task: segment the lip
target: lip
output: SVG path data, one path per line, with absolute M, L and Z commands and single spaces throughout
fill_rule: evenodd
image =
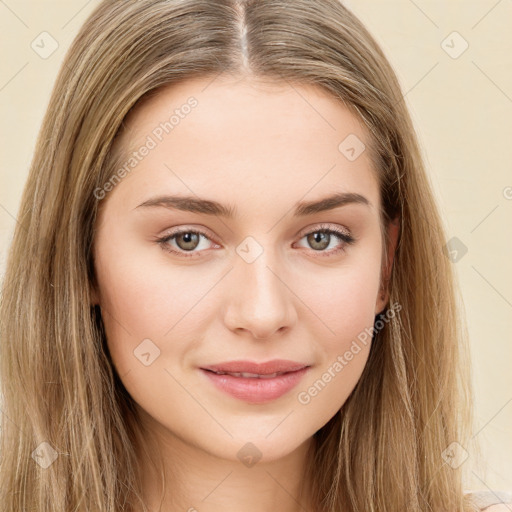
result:
M 260 363 L 249 361 L 229 361 L 199 368 L 201 372 L 219 389 L 236 398 L 251 403 L 264 403 L 277 399 L 293 389 L 307 372 L 310 366 L 303 363 L 287 360 L 276 360 Z M 214 372 L 225 372 L 220 374 Z
M 250 361 L 229 361 L 202 367 L 202 369 L 218 372 L 235 373 L 249 373 L 263 375 L 267 375 L 275 373 L 290 372 L 299 370 L 308 366 L 307 364 L 289 360 L 277 359 L 259 363 Z

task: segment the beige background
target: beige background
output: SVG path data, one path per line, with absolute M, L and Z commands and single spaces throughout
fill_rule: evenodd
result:
M 399 77 L 416 125 L 433 185 L 450 238 L 455 236 L 468 250 L 454 265 L 459 277 L 470 333 L 476 395 L 476 425 L 474 435 L 481 444 L 487 467 L 477 465 L 472 451 L 464 464 L 468 474 L 467 489 L 512 490 L 512 215 L 512 0 L 438 0 L 351 0 L 345 2 L 362 20 L 383 47 Z M 16 221 L 18 207 L 40 124 L 59 66 L 70 43 L 87 16 L 99 2 L 95 0 L 1 0 L 0 5 L 1 52 L 0 91 L 1 168 L 0 209 L 0 272 L 4 273 L 6 252 Z M 53 55 L 43 58 L 30 47 L 45 37 L 45 49 L 51 49 L 51 40 L 41 32 L 48 32 L 59 44 Z

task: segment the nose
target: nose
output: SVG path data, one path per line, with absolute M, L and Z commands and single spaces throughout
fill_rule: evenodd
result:
M 276 263 L 275 259 L 270 257 L 269 251 L 264 251 L 254 262 L 248 263 L 241 258 L 237 258 L 234 269 L 230 277 L 228 300 L 225 312 L 225 325 L 231 330 L 238 333 L 247 332 L 256 339 L 266 339 L 277 333 L 286 331 L 296 322 L 297 316 L 293 300 L 294 294 L 288 287 L 287 273 Z

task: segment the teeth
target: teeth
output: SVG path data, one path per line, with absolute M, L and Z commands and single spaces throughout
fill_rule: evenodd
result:
M 286 372 L 277 372 L 272 374 L 262 375 L 244 372 L 238 373 L 232 372 L 228 372 L 216 371 L 215 373 L 219 375 L 226 375 L 226 374 L 231 376 L 247 378 L 256 378 L 265 379 L 274 378 L 279 375 L 280 375 Z

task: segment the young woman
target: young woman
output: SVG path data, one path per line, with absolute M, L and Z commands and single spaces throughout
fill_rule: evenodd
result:
M 445 235 L 398 82 L 382 52 L 361 23 L 337 0 L 216 1 L 196 0 L 110 0 L 101 3 L 82 28 L 65 59 L 46 114 L 23 197 L 3 285 L 0 364 L 3 398 L 0 498 L 5 511 L 235 511 L 475 511 L 505 500 L 498 496 L 482 501 L 464 491 L 462 472 L 471 429 L 471 407 L 466 340 L 457 313 L 451 262 L 444 256 Z

